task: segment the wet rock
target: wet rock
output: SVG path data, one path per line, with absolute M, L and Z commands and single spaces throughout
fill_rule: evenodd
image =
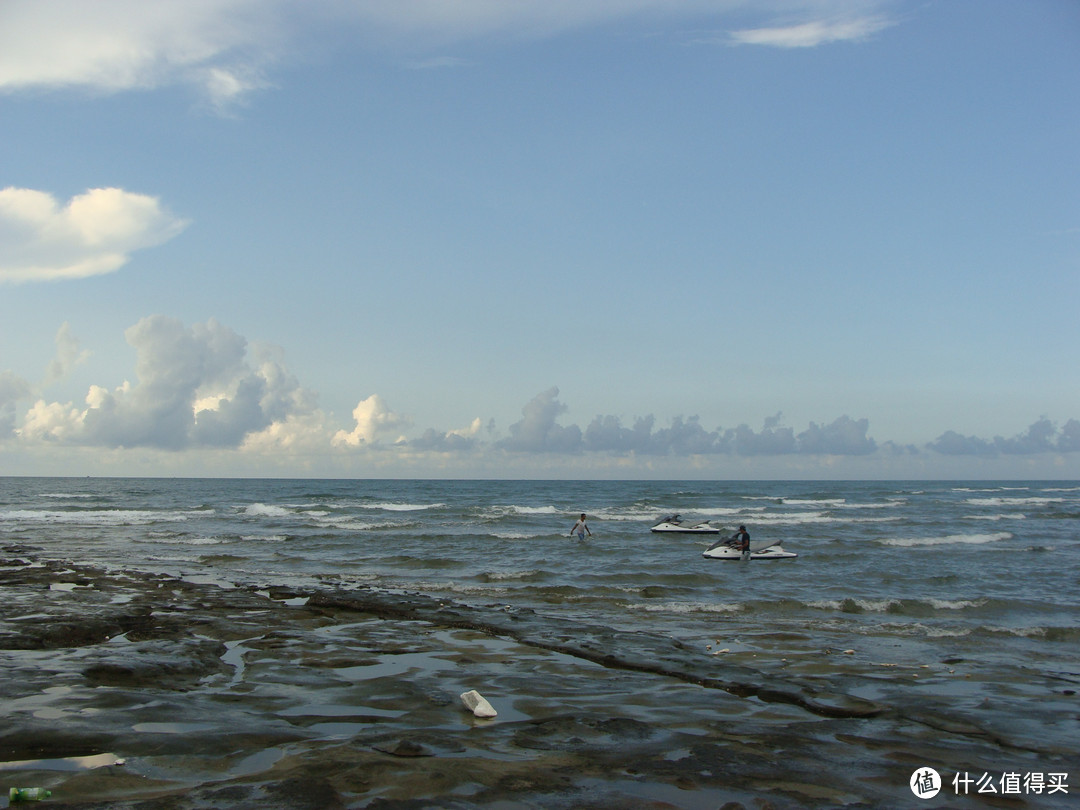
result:
M 402 739 L 389 744 L 377 744 L 373 746 L 374 749 L 393 756 L 410 758 L 415 757 L 427 757 L 434 756 L 435 752 L 421 743 L 412 740 Z
M 50 771 L 46 783 L 31 769 L 10 769 L 11 780 L 50 785 L 66 807 L 82 810 L 305 810 L 309 808 L 447 808 L 533 807 L 638 810 L 649 807 L 814 808 L 891 806 L 910 774 L 907 761 L 975 760 L 1004 749 L 1018 767 L 1050 768 L 1014 746 L 1005 750 L 988 729 L 926 709 L 892 707 L 822 688 L 829 678 L 768 674 L 666 637 L 635 634 L 498 606 L 484 608 L 370 589 L 269 590 L 278 600 L 245 588 L 194 585 L 164 575 L 95 571 L 62 563 L 0 568 L 0 729 L 0 757 L 9 761 L 74 757 L 106 752 L 127 760 L 125 767 L 86 773 Z M 497 723 L 476 723 L 461 711 L 458 693 L 472 683 L 513 698 Z M 47 590 L 61 575 L 75 590 Z M 948 749 L 936 748 L 940 728 L 948 732 Z M 822 762 L 845 762 L 845 769 L 822 769 Z M 306 606 L 280 603 L 306 597 Z
M 179 688 L 190 688 L 209 675 L 224 672 L 227 668 L 221 659 L 226 650 L 225 644 L 213 641 L 177 640 L 114 645 L 115 649 L 100 651 L 106 659 L 85 667 L 82 673 L 87 680 L 98 686 Z
M 329 782 L 320 779 L 296 777 L 269 786 L 266 791 L 268 797 L 280 804 L 274 805 L 291 810 L 336 810 L 344 807 L 341 798 Z

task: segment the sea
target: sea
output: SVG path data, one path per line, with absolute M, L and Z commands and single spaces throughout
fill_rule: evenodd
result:
M 766 677 L 813 676 L 862 699 L 950 706 L 1026 751 L 1044 751 L 1051 771 L 1080 755 L 1080 481 L 759 481 L 255 480 L 0 477 L 0 545 L 34 546 L 44 557 L 109 568 L 165 573 L 205 584 L 379 589 L 388 593 L 419 593 L 471 606 L 528 608 L 540 616 L 619 629 L 623 643 L 660 636 L 675 639 L 707 656 L 734 656 Z M 716 537 L 651 533 L 651 525 L 669 513 L 711 522 L 728 536 L 745 523 L 754 541 L 775 540 L 796 559 L 721 562 L 701 555 Z M 568 533 L 582 511 L 592 533 L 582 542 Z

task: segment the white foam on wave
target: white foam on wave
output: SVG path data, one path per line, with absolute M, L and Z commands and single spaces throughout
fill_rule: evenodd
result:
M 156 537 L 151 539 L 135 542 L 146 542 L 164 545 L 180 545 L 203 546 L 225 544 L 230 541 L 222 538 L 212 537 L 169 537 L 169 538 L 161 537 Z
M 318 518 L 315 522 L 321 527 L 333 530 L 358 531 L 369 531 L 401 528 L 408 524 L 400 518 L 397 522 L 388 520 L 360 520 L 353 516 L 342 515 Z
M 985 492 L 1023 491 L 1030 491 L 1030 487 L 1024 486 L 1011 487 L 1003 486 L 995 486 L 993 487 L 956 487 L 951 491 L 958 492 L 966 492 L 970 493 Z
M 497 596 L 504 595 L 510 592 L 504 587 L 496 587 L 486 584 L 474 584 L 457 581 L 441 581 L 439 582 L 427 582 L 405 583 L 400 586 L 405 593 L 419 591 L 424 593 L 431 594 L 440 592 L 472 596 L 473 595 Z M 395 590 L 393 587 L 387 590 Z
M 721 613 L 726 614 L 743 612 L 744 608 L 742 604 L 734 603 L 693 602 L 676 602 L 656 603 L 643 603 L 627 604 L 625 608 L 647 612 L 659 612 L 679 614 L 712 613 Z
M 1003 520 L 1023 520 L 1027 519 L 1027 515 L 1023 513 L 1004 513 L 992 515 L 972 515 L 964 516 L 964 520 L 974 520 L 991 521 L 995 522 Z
M 722 516 L 756 515 L 766 511 L 768 507 L 762 506 L 748 506 L 744 507 L 736 507 L 732 508 L 720 507 L 713 507 L 701 510 L 705 513 Z
M 140 525 L 157 522 L 179 522 L 189 520 L 190 514 L 185 512 L 162 512 L 147 510 L 96 510 L 74 511 L 34 510 L 10 510 L 0 512 L 0 522 L 4 521 L 70 525 Z
M 259 502 L 248 505 L 241 510 L 243 514 L 252 517 L 284 517 L 291 516 L 293 512 L 283 507 Z
M 1064 502 L 1064 498 L 1030 496 L 1032 497 L 1004 497 L 972 498 L 966 499 L 966 503 L 976 506 L 994 507 L 1028 505 L 1046 505 Z
M 843 610 L 850 605 L 854 605 L 864 612 L 877 613 L 888 613 L 902 607 L 906 602 L 908 606 L 919 605 L 925 605 L 936 610 L 964 610 L 970 608 L 976 608 L 986 604 L 986 599 L 966 600 L 951 600 L 932 598 L 921 598 L 906 600 L 894 598 L 877 599 L 857 598 L 817 600 L 806 603 L 808 607 L 816 609 L 833 610 Z
M 877 625 L 869 631 L 875 636 L 883 629 L 887 630 L 889 634 L 901 637 L 928 638 L 963 638 L 971 635 L 971 628 L 935 626 L 931 626 L 920 622 L 906 623 L 885 622 Z M 867 632 L 857 630 L 855 632 Z
M 523 571 L 501 571 L 485 572 L 484 577 L 489 581 L 496 581 L 519 580 L 531 578 L 543 573 L 540 569 L 532 569 Z
M 361 508 L 386 511 L 421 511 L 445 508 L 446 503 L 433 503 L 421 504 L 390 502 L 379 502 L 361 504 Z
M 148 559 L 155 562 L 178 563 L 187 563 L 192 564 L 200 562 L 200 557 L 196 556 L 159 555 L 150 555 Z
M 877 600 L 848 598 L 842 599 L 815 600 L 805 603 L 809 608 L 833 611 L 844 611 L 850 604 L 864 612 L 887 612 L 891 609 L 900 605 L 900 600 L 894 598 Z
M 532 515 L 545 515 L 564 514 L 563 510 L 560 510 L 553 506 L 534 507 L 514 505 L 508 507 L 511 514 Z
M 665 515 L 678 511 L 674 509 L 665 512 L 656 508 L 647 508 L 639 506 L 629 506 L 621 508 L 599 508 L 592 510 L 586 510 L 589 518 L 608 521 L 636 522 L 645 521 L 655 522 L 661 515 L 661 511 Z M 568 514 L 581 514 L 577 512 Z
M 980 607 L 986 603 L 987 599 L 965 600 L 948 600 L 932 598 L 924 600 L 932 607 L 937 610 L 962 610 L 975 607 Z
M 907 547 L 931 546 L 959 544 L 982 545 L 1012 539 L 1014 535 L 1008 532 L 1000 532 L 991 534 L 973 534 L 951 535 L 936 537 L 904 538 L 889 538 L 876 540 L 879 544 L 892 546 Z
M 754 515 L 751 519 L 755 523 L 761 525 L 793 525 L 834 523 L 851 524 L 862 524 L 896 522 L 903 520 L 902 516 L 864 517 L 854 517 L 850 515 L 843 515 L 829 514 L 822 512 L 798 512 L 798 513 Z

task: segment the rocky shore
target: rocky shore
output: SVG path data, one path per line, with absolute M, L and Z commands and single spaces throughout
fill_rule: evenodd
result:
M 995 756 L 1002 741 L 960 718 L 920 717 L 918 711 L 823 688 L 820 678 L 769 679 L 751 667 L 713 664 L 703 675 L 702 654 L 668 638 L 626 639 L 618 630 L 545 617 L 506 605 L 466 606 L 412 594 L 328 586 L 303 592 L 277 587 L 202 582 L 131 571 L 108 571 L 46 559 L 37 548 L 13 545 L 0 553 L 0 788 L 42 786 L 54 792 L 50 804 L 76 808 L 128 808 L 132 810 L 400 808 L 686 808 L 690 810 L 910 806 L 909 776 L 922 762 L 947 761 L 958 738 L 972 755 Z M 458 696 L 475 688 L 499 713 L 489 720 L 473 716 Z

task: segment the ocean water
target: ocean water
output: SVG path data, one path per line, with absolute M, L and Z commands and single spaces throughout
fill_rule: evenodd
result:
M 1080 483 L 987 482 L 717 482 L 375 481 L 3 478 L 0 482 L 0 541 L 36 544 L 49 556 L 98 565 L 133 568 L 234 583 L 362 583 L 392 590 L 419 591 L 477 605 L 501 602 L 625 628 L 693 636 L 723 616 L 755 627 L 812 629 L 853 639 L 985 639 L 1032 652 L 1080 640 L 1076 610 L 1080 602 Z M 651 534 L 655 520 L 671 512 L 712 521 L 728 533 L 746 523 L 754 539 L 775 539 L 800 556 L 794 560 L 734 564 L 702 558 L 701 552 L 717 537 Z M 586 511 L 593 536 L 582 543 L 567 536 L 579 512 Z
M 840 692 L 895 704 L 948 706 L 1049 757 L 1074 757 L 1080 750 L 1080 718 L 1075 695 L 1080 683 L 1080 482 L 668 482 L 232 480 L 46 478 L 1 478 L 0 483 L 0 545 L 31 545 L 42 556 L 101 566 L 163 572 L 203 582 L 348 588 L 362 585 L 392 592 L 417 592 L 475 606 L 508 606 L 630 633 L 675 638 L 706 656 L 724 655 L 769 677 L 824 679 Z M 655 520 L 671 512 L 712 521 L 729 532 L 746 523 L 754 540 L 777 539 L 796 559 L 742 563 L 704 559 L 701 553 L 715 537 L 651 534 Z M 594 535 L 582 543 L 567 534 L 582 510 Z

